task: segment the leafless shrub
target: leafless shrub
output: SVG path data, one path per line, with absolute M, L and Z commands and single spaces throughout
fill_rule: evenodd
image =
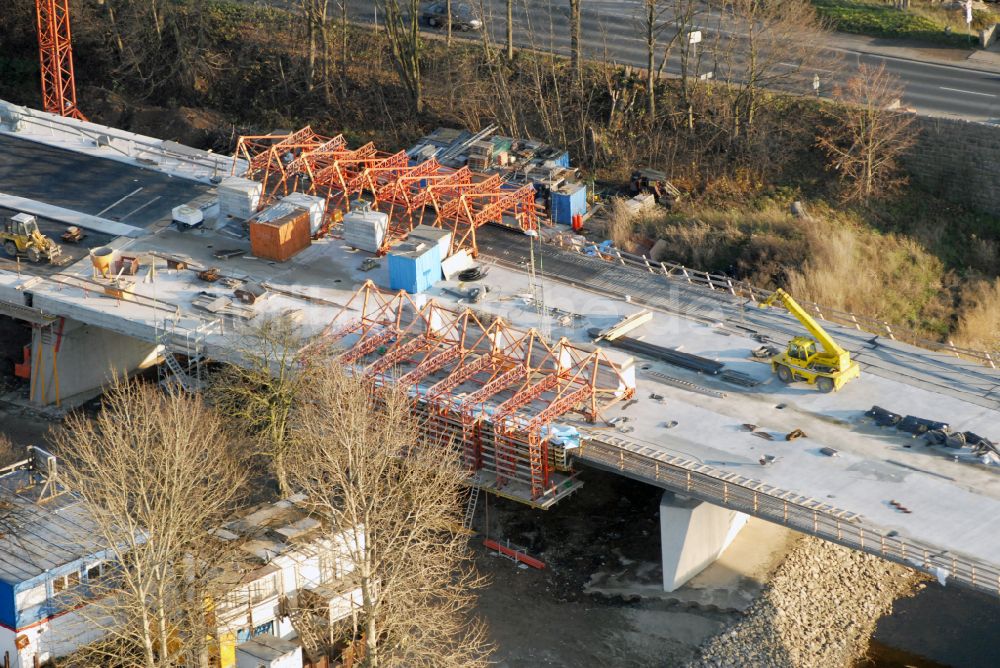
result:
M 848 80 L 843 96 L 843 104 L 830 105 L 824 110 L 829 120 L 816 142 L 827 153 L 830 168 L 836 171 L 843 185 L 843 198 L 848 201 L 868 201 L 894 191 L 907 182 L 900 172 L 899 158 L 917 141 L 913 115 L 899 111 L 897 107 L 902 95 L 902 87 L 895 78 L 885 70 L 884 64 L 876 67 L 861 64 L 858 75 Z

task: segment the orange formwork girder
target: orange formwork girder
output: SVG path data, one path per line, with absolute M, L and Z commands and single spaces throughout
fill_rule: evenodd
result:
M 404 292 L 385 294 L 368 281 L 358 291 L 324 331 L 321 347 L 351 335 L 357 335 L 339 361 L 350 366 L 353 372 L 376 378 L 381 385 L 404 387 L 412 399 L 415 413 L 425 414 L 429 440 L 436 445 L 461 448 L 462 460 L 472 474 L 484 468 L 495 473 L 497 489 L 510 489 L 509 482 L 515 478 L 525 484 L 526 499 L 534 503 L 552 493 L 547 426 L 569 411 L 580 411 L 589 421 L 595 421 L 601 409 L 634 395 L 634 379 L 626 380 L 625 371 L 599 350 L 584 348 L 563 339 L 550 346 L 534 329 L 516 329 L 499 317 L 486 326 L 473 311 L 442 304 L 433 299 L 419 304 Z M 458 426 L 459 431 L 444 437 L 449 424 Z
M 234 159 L 233 174 L 241 158 L 247 162 L 247 168 L 242 176 L 260 181 L 264 192 L 260 204 L 261 208 L 275 198 L 279 193 L 288 194 L 290 189 L 288 181 L 292 173 L 288 168 L 302 157 L 322 146 L 347 144 L 342 136 L 330 138 L 315 133 L 309 125 L 297 131 L 283 135 L 246 135 L 239 138 Z

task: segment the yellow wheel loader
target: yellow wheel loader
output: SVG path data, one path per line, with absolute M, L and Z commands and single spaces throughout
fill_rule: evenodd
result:
M 800 380 L 813 384 L 823 392 L 837 391 L 848 382 L 860 376 L 860 369 L 857 363 L 851 360 L 850 353 L 837 344 L 827 332 L 787 293 L 779 288 L 765 301 L 760 304 L 761 308 L 768 308 L 780 300 L 787 310 L 797 318 L 813 337 L 796 336 L 788 344 L 787 350 L 771 357 L 771 368 L 782 382 L 789 383 Z
M 19 213 L 6 220 L 0 230 L 0 241 L 6 254 L 12 258 L 22 256 L 26 257 L 33 263 L 43 262 L 56 263 L 63 253 L 61 247 L 39 231 L 35 216 Z

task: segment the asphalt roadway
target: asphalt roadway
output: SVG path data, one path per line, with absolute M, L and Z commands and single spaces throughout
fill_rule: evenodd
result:
M 821 96 L 835 96 L 839 84 L 862 63 L 873 65 L 884 64 L 887 70 L 899 78 L 904 87 L 903 105 L 923 114 L 963 118 L 969 120 L 1000 122 L 1000 70 L 978 69 L 962 60 L 966 52 L 959 49 L 932 49 L 954 63 L 921 59 L 921 48 L 901 46 L 889 40 L 878 40 L 880 45 L 898 45 L 877 49 L 901 54 L 873 53 L 864 47 L 874 40 L 834 33 L 822 53 L 839 64 L 802 71 L 795 63 L 776 63 L 775 73 L 784 67 L 788 76 L 776 87 L 801 94 L 814 94 L 813 77 L 819 76 Z M 641 19 L 643 0 L 582 0 L 582 30 L 585 56 L 592 58 L 610 58 L 617 62 L 644 67 L 647 60 Z M 544 49 L 563 54 L 569 53 L 568 0 L 515 0 L 514 17 L 516 46 Z M 506 31 L 505 0 L 481 0 L 492 39 L 502 43 Z M 716 30 L 730 40 L 740 40 L 742 36 L 727 31 L 717 14 L 707 8 L 693 22 L 702 31 L 704 45 L 712 44 Z M 351 19 L 360 22 L 382 22 L 373 0 L 347 0 Z M 711 70 L 713 58 L 709 52 L 700 55 L 699 76 Z M 664 71 L 671 75 L 680 73 L 679 59 L 676 55 L 668 61 Z M 661 43 L 669 40 L 671 28 L 663 28 L 659 39 Z M 472 36 L 456 32 L 459 38 Z M 478 7 L 480 0 L 474 0 L 471 4 Z M 717 79 L 725 73 L 715 72 Z

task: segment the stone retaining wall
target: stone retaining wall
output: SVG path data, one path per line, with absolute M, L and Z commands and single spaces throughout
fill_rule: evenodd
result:
M 990 213 L 1000 215 L 1000 126 L 951 119 L 917 116 L 917 125 L 921 130 L 918 142 L 904 162 L 913 182 L 947 199 Z M 1000 96 L 994 104 L 993 116 L 1000 119 Z

